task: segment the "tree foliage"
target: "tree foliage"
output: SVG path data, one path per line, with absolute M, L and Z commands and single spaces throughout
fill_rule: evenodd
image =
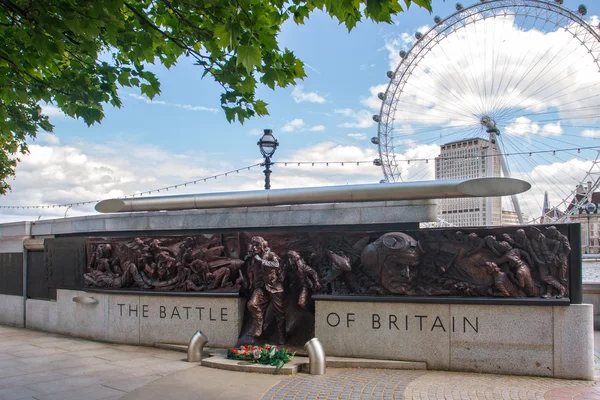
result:
M 150 99 L 160 93 L 160 85 L 155 75 L 146 68 L 150 64 L 159 63 L 169 68 L 185 57 L 194 60 L 203 76 L 209 75 L 222 86 L 221 103 L 227 120 L 243 122 L 251 116 L 268 114 L 267 104 L 254 96 L 258 82 L 271 88 L 288 86 L 305 77 L 304 65 L 290 50 L 279 48 L 277 37 L 283 23 L 290 19 L 300 25 L 316 10 L 323 10 L 350 30 L 360 21 L 366 18 L 378 22 L 391 22 L 391 18 L 413 4 L 430 9 L 431 0 L 381 0 L 80 0 L 0 0 L 0 138 L 0 195 L 9 189 L 5 179 L 14 174 L 18 155 L 27 152 L 26 139 L 36 136 L 39 129 L 52 132 L 53 126 L 40 107 L 40 103 L 52 103 L 70 117 L 83 119 L 88 125 L 101 121 L 104 117 L 103 106 L 108 103 L 119 108 L 121 104 L 118 91 L 120 87 L 137 87 Z

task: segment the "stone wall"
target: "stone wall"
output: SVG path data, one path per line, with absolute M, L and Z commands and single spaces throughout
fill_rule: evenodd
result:
M 27 327 L 96 340 L 136 345 L 147 345 L 152 346 L 157 343 L 187 344 L 196 330 L 201 330 L 208 338 L 211 346 L 227 348 L 235 345 L 241 328 L 245 300 L 236 296 L 225 297 L 221 296 L 151 295 L 90 292 L 71 290 L 57 290 L 57 301 L 50 301 L 27 299 Z M 77 303 L 75 298 L 93 298 L 94 303 Z
M 593 342 L 592 306 L 587 304 L 580 305 L 560 306 L 441 304 L 409 304 L 396 302 L 340 301 L 316 300 L 315 334 L 323 344 L 326 354 L 337 356 L 376 358 L 426 362 L 429 369 L 541 376 L 570 379 L 593 379 Z

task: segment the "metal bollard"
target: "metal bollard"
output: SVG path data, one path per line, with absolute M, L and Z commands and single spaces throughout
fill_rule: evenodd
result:
M 190 341 L 188 346 L 187 359 L 188 362 L 198 362 L 202 360 L 203 350 L 204 346 L 208 343 L 208 340 L 199 329 L 192 337 Z
M 326 370 L 326 358 L 324 350 L 322 345 L 318 338 L 314 338 L 305 343 L 304 348 L 308 351 L 309 361 L 309 373 L 313 375 L 324 375 Z

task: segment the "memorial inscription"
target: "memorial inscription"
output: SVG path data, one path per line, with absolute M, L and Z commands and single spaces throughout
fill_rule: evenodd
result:
M 472 318 L 452 316 L 450 321 L 444 322 L 444 318 L 438 315 L 381 314 L 377 313 L 372 313 L 369 318 L 371 323 L 371 330 L 398 330 L 418 332 L 428 331 L 433 332 L 436 328 L 444 332 L 450 331 L 455 332 L 460 331 L 465 333 L 469 330 L 476 333 L 479 333 L 479 317 Z M 359 324 L 365 326 L 356 320 L 356 313 L 344 313 L 330 312 L 325 316 L 325 321 L 328 326 L 334 328 L 338 327 L 353 328 Z
M 228 307 L 215 308 L 211 307 L 177 306 L 169 306 L 159 305 L 156 309 L 147 304 L 134 304 L 116 303 L 119 309 L 118 314 L 121 317 L 149 318 L 156 317 L 164 319 L 195 320 L 200 321 L 217 321 L 228 322 Z
M 402 232 L 244 232 L 185 236 L 121 238 L 89 238 L 87 242 L 88 266 L 84 277 L 88 286 L 104 288 L 132 288 L 157 291 L 230 292 L 243 295 L 248 301 L 239 343 L 279 343 L 302 344 L 313 336 L 315 306 L 312 294 L 343 295 L 400 296 L 507 297 L 562 298 L 569 295 L 569 255 L 571 250 L 567 226 L 539 226 L 521 227 L 442 229 L 430 229 Z M 479 331 L 479 318 L 446 318 L 441 315 L 410 314 L 403 315 L 372 312 L 369 323 L 371 330 L 460 331 Z M 121 303 L 118 316 L 147 318 L 153 313 L 161 320 L 205 319 L 209 321 L 226 321 L 228 309 L 160 305 L 153 307 L 141 303 L 138 308 Z M 345 314 L 335 312 L 327 316 L 326 323 L 331 327 L 352 327 L 358 317 L 351 312 Z

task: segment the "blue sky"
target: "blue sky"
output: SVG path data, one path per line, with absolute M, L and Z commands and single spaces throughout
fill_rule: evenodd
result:
M 260 156 L 256 143 L 263 128 L 271 128 L 281 144 L 273 160 L 338 160 L 371 160 L 378 157 L 377 148 L 367 140 L 377 134 L 377 125 L 370 119 L 379 103 L 373 96 L 389 82 L 385 74 L 397 60 L 397 51 L 402 48 L 409 49 L 415 32 L 433 24 L 433 15 L 447 16 L 455 11 L 455 2 L 434 0 L 432 14 L 415 6 L 394 19 L 394 24 L 376 24 L 366 21 L 358 25 L 351 33 L 322 13 L 313 13 L 304 25 L 285 24 L 279 38 L 281 47 L 289 47 L 306 65 L 307 78 L 296 86 L 273 91 L 265 87 L 258 88 L 258 96 L 269 104 L 270 116 L 249 120 L 243 125 L 227 122 L 219 104 L 220 87 L 208 78 L 201 79 L 202 71 L 186 58 L 169 71 L 159 66 L 152 67 L 159 77 L 162 93 L 151 102 L 132 89 L 122 89 L 123 106 L 119 109 L 106 106 L 104 122 L 88 128 L 82 121 L 69 119 L 48 108 L 55 127 L 54 135 L 42 134 L 31 148 L 31 155 L 24 157 L 15 179 L 10 181 L 14 190 L 0 200 L 0 205 L 44 205 L 89 201 L 160 188 L 260 162 Z M 590 137 L 582 138 L 582 125 L 564 123 L 556 127 L 558 119 L 544 120 L 540 113 L 537 124 L 534 118 L 516 120 L 520 115 L 515 114 L 511 124 L 514 138 L 510 148 L 560 148 L 596 145 L 600 132 L 596 121 L 585 123 Z M 272 187 L 283 187 L 378 182 L 382 177 L 381 169 L 371 165 L 356 167 L 312 167 L 286 168 L 282 165 L 274 167 Z M 553 176 L 566 188 L 552 191 L 551 202 L 558 203 L 588 168 L 593 154 L 584 152 L 585 157 L 575 157 L 565 153 L 558 159 L 538 158 L 513 168 L 527 170 L 523 178 L 546 180 L 532 196 L 541 198 L 540 191 L 558 185 L 549 178 Z M 242 174 L 179 190 L 174 193 L 262 189 L 262 170 L 255 168 Z M 407 141 L 396 151 L 406 158 L 434 155 L 439 143 L 437 131 L 430 134 L 431 140 L 417 140 L 417 135 L 407 135 Z M 65 209 L 36 210 L 4 210 L 0 218 L 6 221 L 24 219 L 52 218 L 63 216 Z M 590 2 L 586 18 L 596 24 L 600 6 L 597 2 Z M 69 215 L 93 214 L 92 205 L 71 207 Z M 423 169 L 424 173 L 408 176 L 424 179 L 431 178 L 431 169 Z M 581 2 L 567 0 L 564 7 L 574 10 Z M 413 121 L 406 133 L 423 128 Z M 558 179 L 555 171 L 567 171 L 567 176 Z M 536 213 L 536 201 L 531 201 L 531 213 Z M 536 145 L 534 134 L 543 141 Z M 461 51 L 447 46 L 448 51 Z

